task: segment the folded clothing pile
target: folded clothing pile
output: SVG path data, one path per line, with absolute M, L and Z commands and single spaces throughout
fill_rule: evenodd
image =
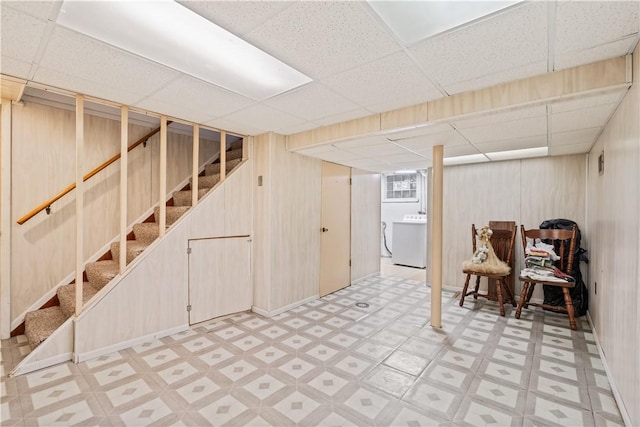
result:
M 565 282 L 575 282 L 575 279 L 573 277 L 566 274 L 556 267 L 531 266 L 527 266 L 527 268 L 521 270 L 520 276 L 525 277 L 536 280 L 544 281 Z

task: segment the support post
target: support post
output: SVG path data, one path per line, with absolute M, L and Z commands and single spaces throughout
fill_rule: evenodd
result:
M 220 131 L 220 153 L 219 157 L 220 163 L 220 181 L 222 182 L 226 177 L 226 131 Z
M 198 194 L 199 188 L 198 184 L 199 162 L 199 151 L 200 129 L 198 124 L 193 124 L 193 143 L 192 166 L 192 181 L 191 185 L 192 197 L 192 206 L 195 207 L 198 202 Z
M 433 147 L 433 179 L 432 204 L 433 208 L 431 226 L 432 245 L 431 280 L 431 323 L 432 327 L 441 328 L 442 296 L 442 238 L 443 216 L 443 145 L 437 145 Z
M 76 203 L 76 259 L 75 278 L 76 294 L 75 315 L 78 316 L 82 313 L 83 297 L 83 283 L 84 261 L 83 244 L 84 214 L 84 184 L 83 180 L 84 146 L 84 97 L 81 95 L 76 95 L 76 187 L 75 191 Z
M 12 234 L 11 213 L 11 179 L 12 113 L 12 103 L 10 99 L 1 99 L 1 106 L 0 127 L 1 131 L 0 138 L 0 339 L 6 339 L 10 338 L 11 326 L 11 238 Z
M 128 208 L 127 204 L 128 196 L 128 107 L 121 105 L 121 139 L 120 178 L 120 243 L 119 266 L 120 274 L 123 274 L 126 268 L 126 258 L 127 254 L 126 243 L 127 235 L 126 231 L 127 227 L 127 212 Z
M 159 238 L 164 237 L 166 230 L 166 185 L 167 151 L 167 117 L 163 115 L 161 118 L 160 143 L 159 179 Z

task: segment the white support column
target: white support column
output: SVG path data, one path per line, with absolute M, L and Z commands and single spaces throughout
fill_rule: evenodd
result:
M 192 195 L 192 206 L 195 207 L 198 202 L 198 184 L 199 162 L 199 151 L 200 129 L 198 124 L 193 124 L 193 143 L 192 166 L 192 181 L 191 185 Z
M 1 113 L 0 158 L 0 339 L 6 339 L 10 338 L 11 326 L 11 233 L 12 228 L 11 219 L 11 161 L 12 129 L 11 124 L 12 120 L 12 104 L 10 99 L 1 99 Z
M 84 155 L 84 97 L 81 95 L 76 95 L 76 187 L 75 191 L 76 203 L 76 267 L 75 271 L 76 297 L 75 313 L 77 317 L 82 312 L 83 298 L 83 279 L 84 265 L 83 242 L 84 217 L 83 213 L 84 189 L 83 175 Z
M 443 145 L 437 145 L 433 147 L 433 178 L 432 205 L 433 207 L 431 227 L 432 244 L 431 281 L 431 323 L 432 327 L 441 328 L 442 294 L 442 244 L 443 240 L 442 236 L 443 220 Z
M 166 229 L 166 185 L 167 151 L 167 116 L 161 116 L 160 144 L 159 179 L 159 237 L 161 238 L 165 235 Z
M 120 174 L 120 243 L 119 266 L 120 274 L 124 273 L 126 266 L 126 261 L 127 251 L 126 246 L 127 232 L 127 213 L 128 207 L 127 203 L 128 199 L 128 107 L 121 105 L 121 143 Z
M 219 155 L 220 163 L 220 181 L 224 180 L 226 176 L 226 131 L 220 131 L 220 157 Z

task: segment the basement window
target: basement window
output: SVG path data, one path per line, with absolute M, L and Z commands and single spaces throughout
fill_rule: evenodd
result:
M 413 173 L 393 174 L 385 176 L 386 184 L 385 202 L 413 202 L 417 201 L 417 173 Z

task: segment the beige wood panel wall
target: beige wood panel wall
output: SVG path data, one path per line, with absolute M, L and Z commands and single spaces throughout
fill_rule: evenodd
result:
M 287 152 L 285 145 L 285 137 L 277 134 L 267 134 L 256 137 L 254 147 L 255 167 L 253 185 L 255 189 L 254 248 L 254 306 L 258 309 L 267 312 L 272 312 L 318 294 L 319 278 L 321 160 Z M 262 186 L 258 185 L 258 178 L 262 176 Z
M 221 229 L 211 228 L 212 223 L 226 224 L 231 217 L 246 225 L 252 216 L 251 198 L 240 197 L 230 200 L 223 197 L 226 191 L 236 194 L 251 193 L 251 188 L 246 187 L 248 181 L 242 174 L 251 174 L 251 160 L 249 159 L 235 171 L 222 183 L 203 198 L 196 207 L 169 229 L 164 239 L 156 242 L 136 260 L 121 281 L 111 288 L 103 298 L 84 312 L 77 321 L 76 338 L 76 354 L 84 358 L 95 353 L 125 346 L 139 338 L 174 330 L 189 326 L 186 306 L 188 302 L 188 240 L 210 237 L 221 237 L 227 233 L 223 226 L 221 234 L 215 234 Z M 233 230 L 250 235 L 250 228 Z
M 381 207 L 381 174 L 356 169 L 352 169 L 351 210 L 351 257 L 352 261 L 351 280 L 354 281 L 380 271 Z
M 13 199 L 11 204 L 12 232 L 11 318 L 14 319 L 54 287 L 74 270 L 75 232 L 75 196 L 73 191 L 53 205 L 51 216 L 42 212 L 23 225 L 15 224 L 17 219 L 75 181 L 75 112 L 28 102 L 23 105 L 14 107 L 13 131 L 12 182 Z M 89 258 L 119 233 L 119 162 L 116 162 L 86 182 L 84 258 Z M 146 148 L 140 146 L 128 154 L 128 165 L 129 182 L 128 217 L 130 224 L 157 202 L 152 191 L 157 175 L 157 163 L 153 154 L 157 145 L 158 136 L 151 138 Z M 85 119 L 85 172 L 89 171 L 119 152 L 120 122 L 87 115 Z M 190 174 L 191 138 L 169 133 L 170 160 L 170 177 L 167 181 L 174 186 Z M 129 140 L 134 141 L 149 131 L 145 126 L 129 125 Z M 217 143 L 202 141 L 200 153 L 203 158 L 217 153 Z
M 528 228 L 536 228 L 544 220 L 554 218 L 567 218 L 577 222 L 583 234 L 587 234 L 585 219 L 586 164 L 584 155 L 565 156 L 519 160 L 448 167 L 444 169 L 443 286 L 461 288 L 465 279 L 460 269 L 462 262 L 472 257 L 471 237 L 471 224 L 482 226 L 493 220 L 515 221 L 519 228 L 522 223 Z M 518 233 L 516 244 L 516 270 L 521 269 L 523 264 L 521 240 Z M 542 298 L 542 290 L 537 288 L 533 298 Z M 516 282 L 516 292 L 519 296 L 520 286 Z
M 588 173 L 588 223 L 590 232 L 586 237 L 590 258 L 589 270 L 590 284 L 590 313 L 617 390 L 628 413 L 630 425 L 640 425 L 640 363 L 637 358 L 640 351 L 640 317 L 637 312 L 640 302 L 640 170 L 640 84 L 640 46 L 634 53 L 633 73 L 633 85 L 590 153 Z M 601 176 L 598 171 L 598 156 L 604 151 L 604 172 Z M 597 294 L 594 288 L 597 281 Z

